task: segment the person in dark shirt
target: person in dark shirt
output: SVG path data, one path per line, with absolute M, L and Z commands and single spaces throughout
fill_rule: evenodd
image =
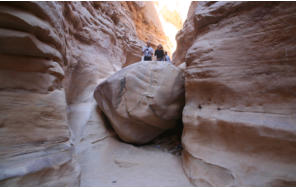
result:
M 154 54 L 157 58 L 157 61 L 164 61 L 164 52 L 163 48 L 161 44 L 159 44 Z

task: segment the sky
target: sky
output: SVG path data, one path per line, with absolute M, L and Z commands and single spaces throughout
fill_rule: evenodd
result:
M 191 4 L 191 1 L 185 0 L 163 0 L 155 2 L 155 7 L 159 15 L 159 17 L 163 27 L 163 29 L 165 33 L 169 38 L 173 46 L 172 52 L 174 52 L 176 48 L 176 42 L 175 37 L 180 28 L 177 27 L 176 24 L 173 24 L 167 21 L 169 20 L 164 18 L 167 16 L 172 16 L 170 15 L 164 15 L 164 13 L 162 10 L 165 8 L 172 12 L 174 12 L 175 11 L 179 16 L 183 24 L 186 19 L 190 4 Z M 173 20 L 174 18 L 177 23 L 177 21 L 174 17 Z

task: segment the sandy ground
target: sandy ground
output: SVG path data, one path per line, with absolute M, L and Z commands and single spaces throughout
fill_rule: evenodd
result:
M 76 124 L 76 136 L 81 135 L 80 141 L 76 141 L 78 158 L 81 170 L 81 186 L 192 186 L 191 184 L 185 175 L 182 166 L 182 162 L 179 153 L 176 149 L 170 150 L 171 146 L 167 148 L 163 148 L 163 139 L 159 139 L 153 143 L 143 146 L 135 146 L 121 142 L 116 136 L 112 130 L 104 125 L 106 121 L 96 107 L 96 103 L 93 101 L 89 103 L 72 106 L 72 121 L 75 121 L 74 117 L 83 115 L 85 122 L 79 122 L 80 126 Z

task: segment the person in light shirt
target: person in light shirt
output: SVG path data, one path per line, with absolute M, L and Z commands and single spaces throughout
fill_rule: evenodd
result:
M 164 54 L 165 58 L 164 56 L 165 61 L 170 62 L 171 64 L 171 61 L 169 55 L 168 56 L 167 51 L 165 51 Z
M 152 57 L 154 52 L 153 48 L 151 46 L 150 42 L 148 42 L 147 41 L 146 46 L 144 46 L 142 50 L 144 58 L 144 61 L 152 61 Z

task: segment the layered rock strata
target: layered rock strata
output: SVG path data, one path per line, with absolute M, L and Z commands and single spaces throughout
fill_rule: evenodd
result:
M 296 185 L 296 115 L 296 97 L 295 93 L 296 83 L 295 49 L 296 41 L 295 33 L 296 25 L 296 4 L 292 2 L 267 2 L 263 3 L 251 2 L 199 2 L 191 6 L 191 11 L 183 29 L 177 36 L 179 46 L 175 54 L 175 64 L 186 62 L 185 86 L 186 94 L 186 102 L 183 114 L 184 129 L 182 140 L 184 148 L 183 157 L 183 165 L 187 175 L 195 186 L 287 186 Z
M 121 139 L 127 142 L 135 144 L 143 144 L 148 142 L 166 130 L 176 127 L 181 117 L 184 104 L 184 81 L 182 71 L 170 63 L 155 61 L 144 61 L 129 66 L 116 73 L 100 84 L 96 89 L 94 95 L 101 110 L 105 113 L 114 129 Z
M 80 139 L 91 112 L 91 107 L 95 102 L 93 98 L 93 91 L 99 82 L 120 69 L 125 64 L 129 64 L 141 60 L 141 47 L 144 43 L 140 39 L 136 31 L 136 23 L 132 16 L 132 11 L 125 2 L 0 2 L 0 9 L 0 105 L 0 185 L 5 186 L 76 186 L 80 184 L 80 172 L 79 167 L 80 155 L 76 150 L 80 143 Z M 130 6 L 138 7 L 137 3 L 129 2 Z
M 149 41 L 154 49 L 156 49 L 159 44 L 163 45 L 164 50 L 169 52 L 169 54 L 172 53 L 173 47 L 173 45 L 169 39 L 165 34 L 163 30 L 163 26 L 159 18 L 158 12 L 156 11 L 155 6 L 155 2 L 150 1 L 146 2 L 141 1 L 143 2 L 126 2 L 127 6 L 128 6 L 131 13 L 131 16 L 134 21 L 136 30 L 137 32 L 137 36 L 142 40 L 146 42 Z

